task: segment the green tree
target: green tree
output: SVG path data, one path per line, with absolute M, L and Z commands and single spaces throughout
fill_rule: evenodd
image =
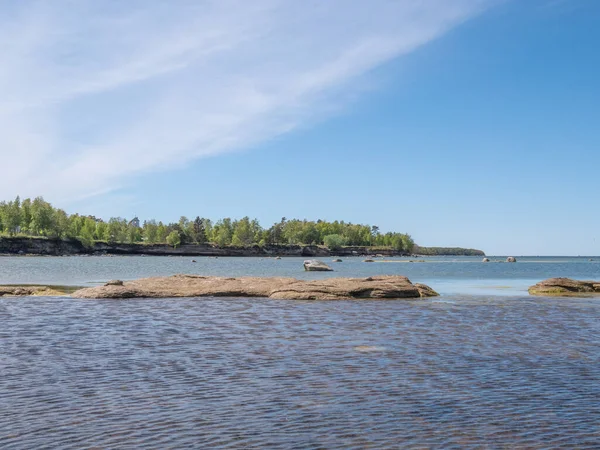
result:
M 36 197 L 31 204 L 31 224 L 30 229 L 35 234 L 45 236 L 49 234 L 53 225 L 54 211 L 51 205 L 42 198 L 44 197 Z
M 168 234 L 167 229 L 167 227 L 161 222 L 160 221 L 157 227 L 156 242 L 161 243 L 166 243 L 166 239 Z
M 213 224 L 211 220 L 206 218 L 202 219 L 202 220 L 205 232 L 205 234 L 207 242 L 210 242 L 212 237 L 213 229 Z
M 407 234 L 403 234 L 401 240 L 402 238 L 402 241 L 403 251 L 411 253 L 414 249 L 415 245 L 414 241 L 411 236 Z
M 20 198 L 17 196 L 14 201 L 9 202 L 4 204 L 2 210 L 2 222 L 4 230 L 10 235 L 14 235 L 18 232 L 20 228 L 21 218 L 21 205 Z
M 66 212 L 61 209 L 56 209 L 54 215 L 53 224 L 54 224 L 52 232 L 53 236 L 57 238 L 62 239 L 69 237 L 69 233 L 70 221 L 68 216 Z
M 108 241 L 111 243 L 122 243 L 126 242 L 128 234 L 127 229 L 128 222 L 124 219 L 120 218 L 114 218 L 114 217 L 109 220 L 108 225 Z
M 127 242 L 133 244 L 133 243 L 137 243 L 142 241 L 142 234 L 141 229 L 140 227 L 129 224 L 127 228 Z
M 406 252 L 413 252 L 416 246 L 410 235 L 396 232 L 381 233 L 379 227 L 362 224 L 355 224 L 337 220 L 332 222 L 321 220 L 314 221 L 283 218 L 267 229 L 262 228 L 257 219 L 251 220 L 247 217 L 233 221 L 229 218 L 222 219 L 213 224 L 209 219 L 196 217 L 192 222 L 182 215 L 177 223 L 164 224 L 153 220 L 145 221 L 142 227 L 138 218 L 134 217 L 131 221 L 121 218 L 112 218 L 106 223 L 93 216 L 68 215 L 64 210 L 56 209 L 41 197 L 21 201 L 19 196 L 12 201 L 0 201 L 0 233 L 12 235 L 19 233 L 32 236 L 43 236 L 61 238 L 77 238 L 90 245 L 99 240 L 115 243 L 129 242 L 166 243 L 168 238 L 173 241 L 173 232 L 178 234 L 180 241 L 177 245 L 193 242 L 200 243 L 212 242 L 222 246 L 232 245 L 246 246 L 258 243 L 260 245 L 287 244 L 323 244 L 335 249 L 342 245 L 385 246 Z M 431 248 L 423 251 L 438 252 L 451 252 L 457 249 Z
M 92 247 L 94 243 L 94 238 L 96 231 L 96 223 L 93 219 L 86 217 L 83 221 L 83 225 L 80 231 L 80 233 L 77 237 L 84 246 L 88 248 Z
M 239 246 L 246 246 L 251 245 L 254 241 L 254 232 L 251 226 L 250 221 L 248 217 L 245 217 L 233 223 L 233 228 L 232 245 Z
M 22 232 L 29 233 L 32 219 L 31 212 L 31 199 L 27 198 L 27 199 L 23 200 L 21 204 L 21 216 L 20 227 Z
M 175 248 L 181 244 L 181 238 L 179 232 L 174 230 L 166 237 L 167 244 Z
M 328 247 L 331 250 L 338 250 L 345 245 L 346 245 L 346 239 L 342 236 L 338 234 L 332 234 L 324 237 L 324 245 Z
M 193 234 L 193 241 L 199 244 L 203 244 L 207 242 L 207 238 L 205 226 L 205 220 L 197 216 L 194 221 L 192 226 Z
M 96 240 L 108 242 L 110 240 L 109 227 L 107 223 L 102 221 L 96 224 L 96 234 L 95 236 Z
M 233 228 L 232 223 L 230 218 L 226 218 L 221 220 L 220 220 L 214 225 L 213 230 L 213 242 L 222 247 L 232 244 Z
M 158 240 L 158 226 L 155 220 L 151 220 L 149 221 L 145 221 L 143 225 L 143 237 L 146 243 L 151 244 L 155 244 Z

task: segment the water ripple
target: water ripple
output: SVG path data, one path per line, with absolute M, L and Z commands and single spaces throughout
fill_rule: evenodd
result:
M 384 448 L 600 448 L 600 302 L 593 300 L 474 298 L 450 297 L 448 303 L 426 301 L 408 302 L 372 301 L 316 302 L 228 299 L 191 299 L 127 301 L 98 301 L 50 298 L 0 299 L 0 447 L 6 449 L 157 448 L 379 449 Z

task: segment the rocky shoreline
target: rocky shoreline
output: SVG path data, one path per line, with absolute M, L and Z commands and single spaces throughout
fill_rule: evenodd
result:
M 530 287 L 528 291 L 530 295 L 541 296 L 571 296 L 580 297 L 600 295 L 600 281 L 587 281 L 575 280 L 568 278 L 551 278 L 540 282 Z
M 404 299 L 433 297 L 440 295 L 427 285 L 412 282 L 405 276 L 375 276 L 363 278 L 330 278 L 309 281 L 283 277 L 223 277 L 180 274 L 166 277 L 154 277 L 128 281 L 113 280 L 101 286 L 82 288 L 69 286 L 21 285 L 0 285 L 0 297 L 9 296 L 70 296 L 76 298 L 103 299 L 200 297 L 257 297 L 279 299 L 318 300 L 359 299 Z M 575 280 L 568 278 L 550 278 L 532 286 L 527 290 L 531 296 L 564 297 L 583 297 L 600 296 L 600 281 Z
M 405 252 L 389 249 L 380 249 L 374 250 L 368 247 L 345 247 L 336 251 L 332 251 L 325 247 L 314 245 L 305 246 L 301 245 L 276 245 L 237 247 L 232 246 L 222 247 L 211 244 L 185 244 L 175 248 L 165 244 L 133 244 L 96 242 L 89 248 L 84 246 L 80 241 L 73 239 L 48 239 L 15 237 L 13 238 L 0 238 L 0 255 L 31 255 L 54 256 L 92 255 L 171 256 L 219 256 L 223 257 L 272 256 L 290 256 L 313 257 L 367 255 L 376 252 L 384 256 L 406 256 Z
M 49 286 L 0 286 L 0 296 L 62 296 L 69 295 L 74 298 L 101 299 L 160 298 L 202 297 L 256 297 L 276 299 L 311 300 L 374 299 L 413 299 L 437 296 L 436 292 L 428 286 L 412 282 L 405 276 L 377 276 L 362 278 L 332 278 L 308 281 L 279 277 L 224 277 L 189 275 L 174 275 L 167 277 L 155 277 L 123 282 L 119 280 L 113 280 L 101 286 L 80 289 L 70 292 L 65 288 Z
M 59 286 L 31 285 L 0 285 L 0 298 L 5 296 L 9 297 L 32 296 L 65 296 L 79 289 L 75 287 Z
M 96 242 L 90 247 L 86 247 L 77 239 L 51 239 L 24 237 L 0 237 L 0 255 L 30 255 L 53 256 L 93 255 L 172 256 L 220 256 L 225 257 L 280 256 L 321 257 L 338 256 L 342 257 L 355 256 L 364 256 L 376 254 L 382 256 L 411 256 L 408 253 L 389 248 L 354 246 L 346 246 L 335 250 L 331 250 L 324 246 L 312 245 L 274 245 L 238 247 L 232 246 L 221 247 L 211 244 L 185 244 L 175 248 L 165 244 L 135 244 Z M 477 255 L 484 255 L 482 251 L 477 250 Z
M 155 277 L 123 282 L 117 280 L 98 287 L 84 288 L 73 293 L 72 297 L 93 299 L 106 298 L 120 299 L 125 298 L 162 298 L 185 297 L 258 297 L 276 299 L 311 300 L 374 299 L 404 299 L 437 296 L 438 294 L 429 287 L 424 285 L 411 283 L 406 276 L 376 276 L 364 278 L 331 278 L 307 281 L 290 278 L 268 277 L 222 277 L 191 275 L 175 275 L 168 277 Z

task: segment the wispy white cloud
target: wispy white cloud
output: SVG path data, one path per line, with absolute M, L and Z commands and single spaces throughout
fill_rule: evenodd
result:
M 361 1 L 219 0 L 134 0 L 126 2 L 85 0 L 23 1 L 8 0 L 0 6 L 0 117 L 1 196 L 43 194 L 52 199 L 67 201 L 116 189 L 133 175 L 156 170 L 168 170 L 193 159 L 246 148 L 330 114 L 354 88 L 353 82 L 380 64 L 412 51 L 487 8 L 497 0 L 379 0 Z

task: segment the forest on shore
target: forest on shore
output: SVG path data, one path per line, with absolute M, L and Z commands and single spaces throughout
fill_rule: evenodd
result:
M 214 244 L 221 247 L 230 246 L 241 247 L 255 245 L 323 245 L 333 250 L 346 246 L 385 247 L 410 253 L 416 245 L 409 234 L 396 232 L 381 233 L 376 225 L 354 224 L 342 221 L 314 221 L 284 218 L 267 228 L 262 227 L 257 219 L 246 217 L 239 219 L 224 218 L 216 221 L 198 216 L 192 219 L 182 216 L 178 222 L 166 223 L 152 219 L 141 221 L 137 216 L 131 219 L 112 217 L 107 221 L 90 215 L 68 214 L 63 210 L 55 207 L 41 197 L 22 200 L 17 196 L 13 201 L 0 201 L 0 235 L 64 239 L 77 239 L 86 247 L 92 246 L 95 242 L 141 244 L 166 244 L 176 247 L 185 244 Z

